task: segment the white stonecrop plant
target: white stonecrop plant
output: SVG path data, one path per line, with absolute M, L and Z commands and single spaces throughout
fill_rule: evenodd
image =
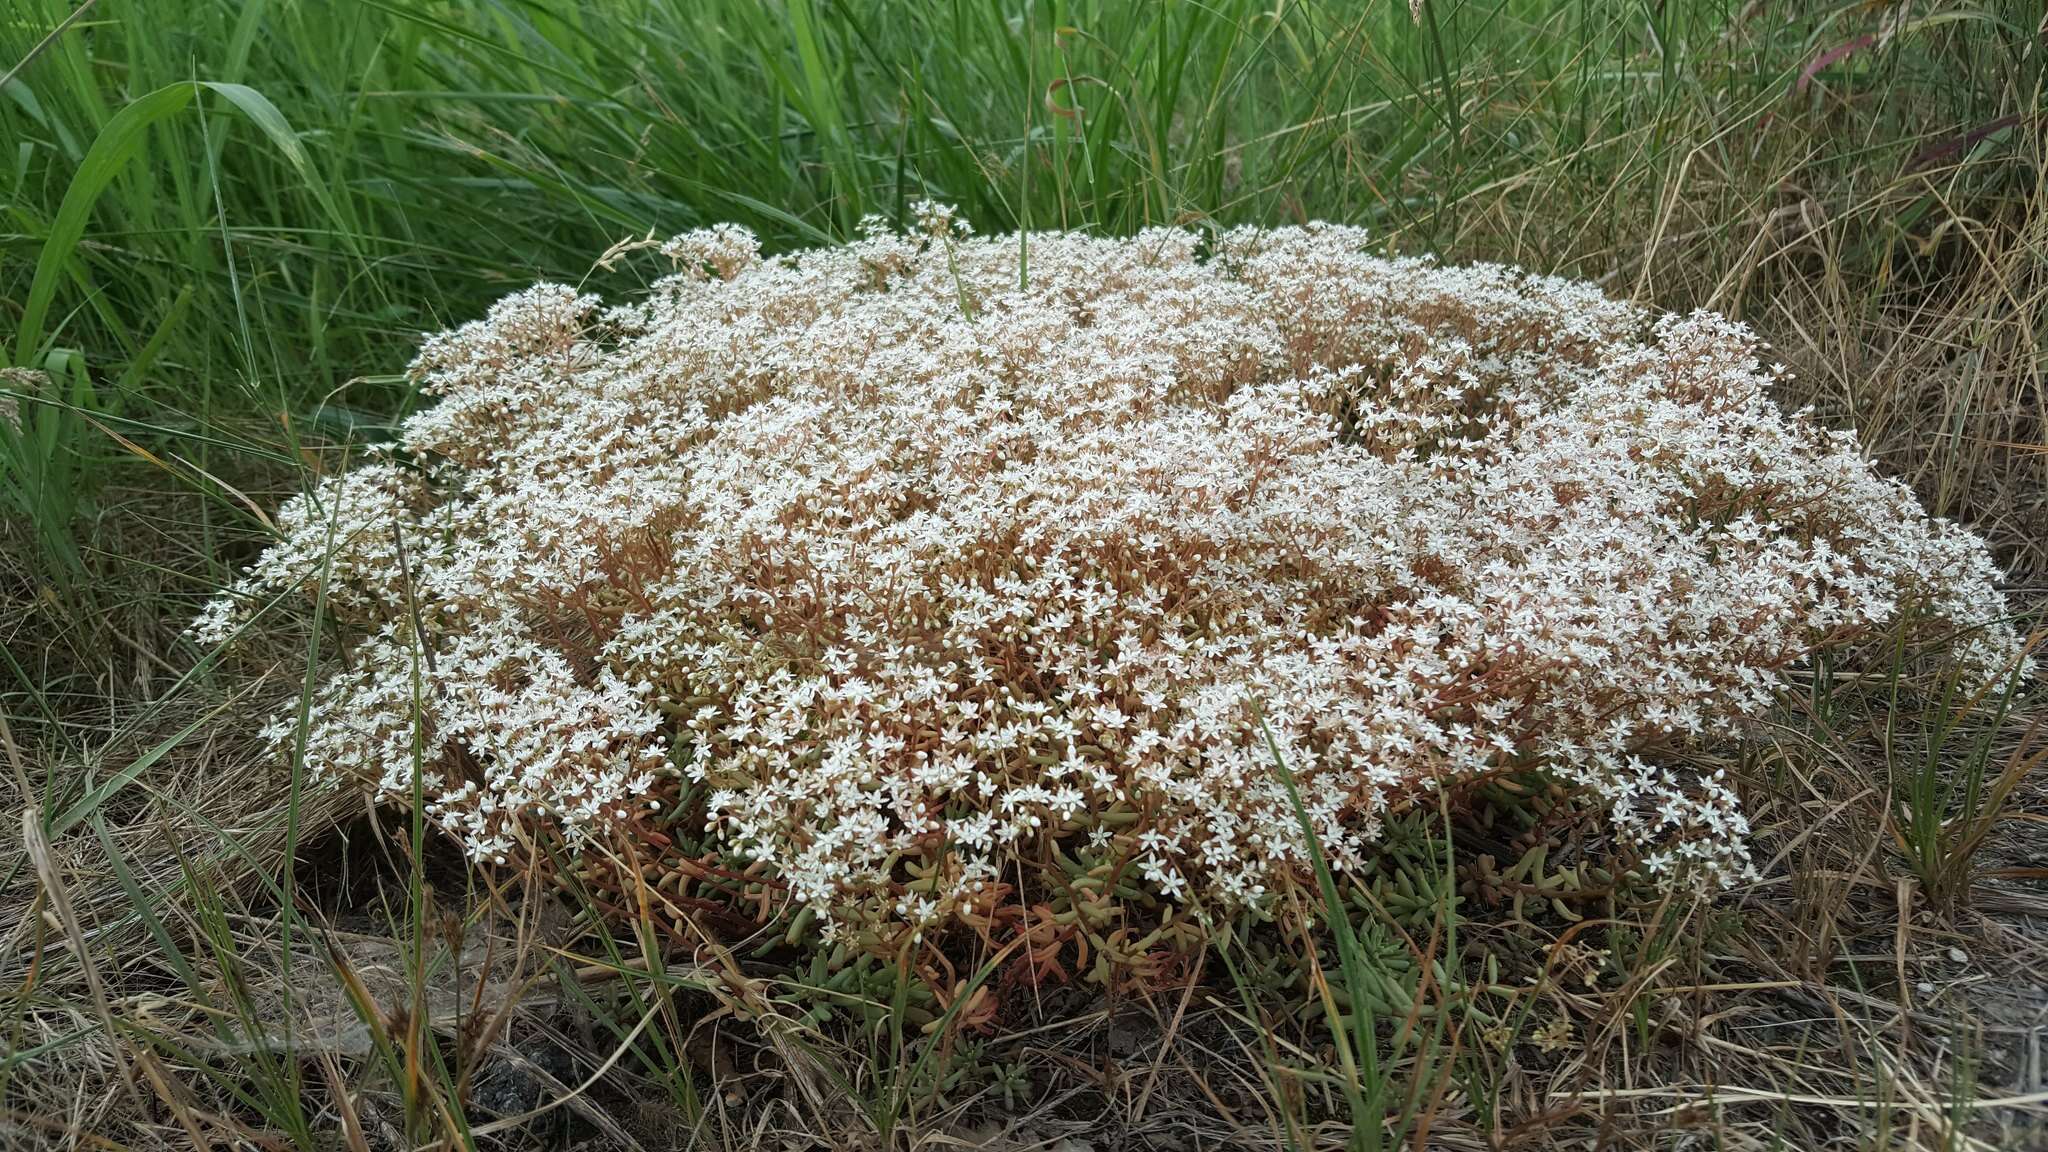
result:
M 279 541 L 194 624 L 201 640 L 222 641 L 278 595 L 315 596 L 355 641 L 316 693 L 303 751 L 312 770 L 406 802 L 418 781 L 433 816 L 483 858 L 523 857 L 536 821 L 584 838 L 641 819 L 693 780 L 728 854 L 769 864 L 799 899 L 842 920 L 934 922 L 1052 849 L 1118 854 L 1160 895 L 1246 906 L 1305 868 L 1305 845 L 1268 733 L 1328 857 L 1342 869 L 1370 854 L 1386 813 L 1448 782 L 1536 766 L 1605 800 L 1615 835 L 1659 874 L 1709 885 L 1745 874 L 1747 823 L 1726 783 L 1680 770 L 1675 751 L 1733 738 L 1768 706 L 1785 667 L 1897 621 L 1953 639 L 1960 659 L 1987 679 L 2013 670 L 2018 648 L 1985 546 L 1873 471 L 1852 437 L 1779 412 L 1746 329 L 1710 314 L 1663 318 L 1563 279 L 1370 255 L 1362 231 L 1330 226 L 1102 239 L 1065 233 L 976 240 L 941 207 L 924 205 L 913 237 L 875 227 L 851 245 L 763 260 L 750 233 L 722 226 L 665 245 L 679 270 L 624 307 L 546 283 L 504 299 L 484 319 L 428 340 L 412 371 L 439 403 L 406 421 L 400 441 L 281 510 Z M 300 739 L 290 714 L 269 735 L 286 752 Z

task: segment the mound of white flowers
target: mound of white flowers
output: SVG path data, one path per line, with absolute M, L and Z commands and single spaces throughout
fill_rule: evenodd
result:
M 1250 905 L 1305 866 L 1305 842 L 1276 759 L 1292 772 L 1307 819 L 1338 868 L 1370 854 L 1384 814 L 1448 782 L 1539 768 L 1605 802 L 1618 845 L 1662 875 L 1713 884 L 1744 873 L 1747 825 L 1728 786 L 1675 769 L 1676 751 L 1738 737 L 1791 664 L 1905 618 L 1988 678 L 2018 659 L 1986 548 L 1871 470 L 1851 438 L 1775 408 L 1749 332 L 1714 315 L 1658 318 L 1576 282 L 1368 254 L 1364 233 L 1342 227 L 976 239 L 938 207 L 920 208 L 923 230 L 770 260 L 737 228 L 688 233 L 662 248 L 679 270 L 624 306 L 544 283 L 427 342 L 412 371 L 439 403 L 406 421 L 400 442 L 282 509 L 279 542 L 194 625 L 200 639 L 224 640 L 267 601 L 317 596 L 350 645 L 318 690 L 303 748 L 311 769 L 408 800 L 417 760 L 430 813 L 483 858 L 527 858 L 538 827 L 583 840 L 638 826 L 683 796 L 735 867 L 760 866 L 830 918 L 931 924 L 980 891 L 1064 854 L 1114 858 L 1157 896 Z M 270 735 L 287 752 L 300 738 L 290 715 Z

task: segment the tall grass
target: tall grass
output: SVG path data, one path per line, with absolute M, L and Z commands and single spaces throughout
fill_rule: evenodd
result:
M 924 196 L 956 202 L 982 230 L 1335 219 L 1374 224 L 1399 248 L 1495 257 L 1604 278 L 1615 291 L 1739 311 L 1817 258 L 1829 265 L 1816 303 L 1835 320 L 1883 311 L 1896 285 L 1978 260 L 2016 234 L 2038 239 L 2040 12 L 2026 0 L 1745 7 L 1728 0 L 1427 0 L 1423 4 L 1156 0 L 926 3 L 907 0 L 612 0 L 578 6 L 530 0 L 196 0 L 179 8 L 106 0 L 30 55 L 71 10 L 68 0 L 21 0 L 0 21 L 0 62 L 19 63 L 0 100 L 7 213 L 0 291 L 17 366 L 55 364 L 66 381 L 22 402 L 81 410 L 107 430 L 45 429 L 0 444 L 0 470 L 19 515 L 43 527 L 51 574 L 80 574 L 56 524 L 89 518 L 117 460 L 151 466 L 215 499 L 206 515 L 256 526 L 230 486 L 251 458 L 367 435 L 411 401 L 395 371 L 420 332 L 473 315 L 493 296 L 538 276 L 583 280 L 594 255 L 620 239 L 736 219 L 777 247 L 829 241 Z M 2046 411 L 2038 361 L 2017 381 L 1993 380 L 1961 407 Z M 1968 463 L 1996 450 L 1953 435 L 1933 488 L 1967 512 Z M 1846 415 L 1902 420 L 1914 398 L 1850 396 Z M 2039 317 L 2039 276 L 2005 284 L 2022 322 Z
M 633 273 L 592 264 L 615 243 L 730 219 L 756 229 L 773 250 L 830 241 L 925 196 L 957 203 L 981 230 L 1275 223 L 1320 218 L 1372 224 L 1394 249 L 1503 260 L 1580 276 L 1672 308 L 1710 306 L 1753 320 L 1800 374 L 1786 396 L 1850 423 L 1941 512 L 1970 521 L 2023 573 L 2048 572 L 2048 264 L 2043 192 L 2041 12 L 2028 0 L 1919 0 L 1900 6 L 1617 0 L 1282 0 L 783 0 L 195 0 L 176 6 L 100 0 L 68 24 L 70 0 L 19 0 L 1 18 L 1 223 L 0 396 L 21 414 L 0 428 L 1 619 L 59 639 L 10 661 L 36 741 L 51 736 L 52 691 L 103 706 L 160 677 L 188 609 L 268 530 L 262 511 L 340 448 L 374 439 L 415 401 L 399 371 L 422 333 L 474 316 L 494 297 L 541 276 L 603 287 Z

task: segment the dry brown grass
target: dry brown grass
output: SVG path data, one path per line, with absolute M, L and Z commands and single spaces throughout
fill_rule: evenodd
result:
M 596 936 L 564 906 L 518 887 L 479 888 L 446 853 L 409 869 L 406 830 L 329 793 L 301 817 L 308 845 L 295 877 L 306 908 L 287 965 L 276 901 L 257 877 L 276 874 L 282 831 L 275 775 L 230 745 L 194 743 L 146 770 L 104 826 L 147 904 L 130 903 L 96 824 L 69 831 L 26 869 L 19 849 L 7 850 L 11 1051 L 44 1050 L 8 1073 L 10 1139 L 47 1147 L 294 1146 L 289 1130 L 233 1093 L 272 1076 L 291 1086 L 329 1147 L 408 1148 L 406 1092 L 376 1055 L 434 1039 L 460 1091 L 422 1067 L 411 1094 L 424 1110 L 465 1108 L 493 1148 L 591 1148 L 738 1147 L 873 1147 L 882 1143 L 872 1105 L 889 1096 L 889 1055 L 842 1026 L 817 1028 L 795 1017 L 786 967 L 720 951 L 661 955 L 653 978 L 637 941 Z M 1767 863 L 1762 881 L 1712 904 L 1649 902 L 1614 909 L 1620 922 L 1670 926 L 1668 947 L 1609 964 L 1600 921 L 1565 922 L 1534 900 L 1525 915 L 1470 910 L 1468 953 L 1541 958 L 1504 1000 L 1527 1013 L 1513 1042 L 1485 1055 L 1490 1101 L 1455 1083 L 1429 1111 L 1431 1148 L 1807 1148 L 2006 1149 L 2039 1146 L 2048 1117 L 2041 1030 L 2048 1021 L 2048 899 L 2034 880 L 2048 797 L 2037 774 L 2017 792 L 1960 907 L 1936 908 L 1899 867 L 1895 808 L 1872 766 L 1884 763 L 1882 714 L 1848 712 L 1787 708 L 1779 738 L 1737 764 Z M 1327 1090 L 1286 1069 L 1324 1065 L 1326 1041 L 1283 988 L 1249 1008 L 1212 963 L 1187 987 L 1112 1002 L 1050 989 L 1036 1025 L 954 1041 L 1022 1087 L 1008 1098 L 997 1081 L 955 1093 L 895 1134 L 915 1147 L 1273 1148 L 1344 1141 L 1347 1127 Z M 2007 716 L 1989 737 L 2003 755 L 2026 738 L 2040 714 Z M 673 1091 L 681 1069 L 694 1078 L 703 1108 L 692 1122 Z M 426 883 L 417 936 L 405 928 L 414 872 Z M 655 1035 L 676 1053 L 672 1068 L 638 1058 Z M 182 855 L 208 891 L 178 892 Z M 133 913 L 146 906 L 174 948 Z M 230 829 L 247 855 L 220 850 Z

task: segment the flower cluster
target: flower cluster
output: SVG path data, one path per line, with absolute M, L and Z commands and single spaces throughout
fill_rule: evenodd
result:
M 1337 868 L 1357 866 L 1389 812 L 1447 783 L 1540 769 L 1604 801 L 1616 836 L 1658 873 L 1711 884 L 1743 873 L 1747 825 L 1726 782 L 1681 770 L 1674 749 L 1730 738 L 1767 707 L 1784 667 L 1896 621 L 1953 639 L 1959 658 L 1989 677 L 2011 667 L 2017 648 L 1984 546 L 1872 471 L 1852 439 L 1776 409 L 1750 333 L 1716 316 L 1656 317 L 1585 285 L 1498 268 L 1379 257 L 1348 227 L 974 238 L 942 208 L 924 206 L 911 236 L 873 226 L 854 244 L 769 260 L 736 228 L 689 233 L 662 247 L 678 270 L 623 307 L 544 283 L 427 342 L 412 371 L 439 403 L 406 421 L 400 442 L 283 509 L 280 541 L 194 625 L 216 641 L 277 596 L 313 596 L 357 640 L 315 696 L 309 730 L 282 721 L 271 733 L 323 774 L 362 780 L 393 800 L 423 794 L 432 814 L 484 858 L 515 855 L 536 820 L 588 837 L 686 797 L 729 857 L 766 864 L 798 899 L 839 919 L 933 923 L 1025 867 L 1088 851 L 1166 898 L 1255 905 L 1305 866 L 1304 818 Z

